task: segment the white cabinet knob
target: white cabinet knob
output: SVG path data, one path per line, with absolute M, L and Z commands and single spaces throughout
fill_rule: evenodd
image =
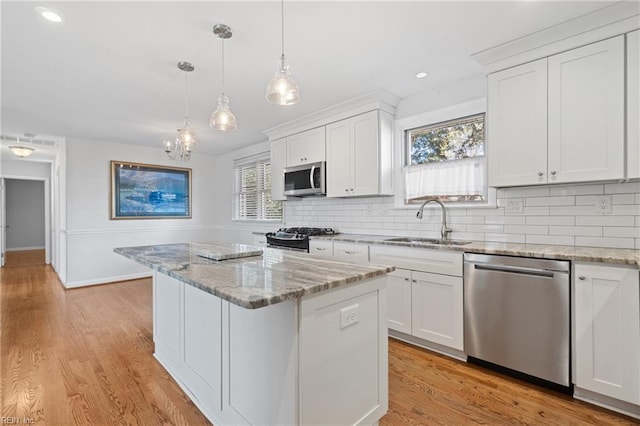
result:
M 583 275 L 579 275 L 581 276 L 578 276 L 579 280 L 584 280 L 587 278 Z
M 540 171 L 537 173 L 539 177 L 542 177 L 543 176 L 543 172 Z
M 556 175 L 556 171 L 551 171 L 551 175 L 554 176 Z

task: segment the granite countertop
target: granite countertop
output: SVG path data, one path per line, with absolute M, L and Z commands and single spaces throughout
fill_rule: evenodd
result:
M 186 243 L 116 248 L 114 252 L 244 308 L 254 309 L 361 281 L 383 275 L 394 270 L 394 267 L 355 264 L 318 258 L 302 253 L 276 249 L 257 247 L 243 244 L 213 242 L 215 243 Z M 198 256 L 203 252 L 228 253 L 253 251 L 255 249 L 262 251 L 261 255 L 217 261 Z
M 314 239 L 319 239 L 367 244 L 377 244 L 394 246 L 413 247 L 441 250 L 458 251 L 470 253 L 495 254 L 550 259 L 631 265 L 640 268 L 640 250 L 591 247 L 582 247 L 536 244 L 505 243 L 493 242 L 483 242 L 473 241 L 466 245 L 438 244 L 433 244 L 410 242 L 387 241 L 391 236 L 355 234 L 337 234 L 332 236 L 324 236 L 310 237 Z

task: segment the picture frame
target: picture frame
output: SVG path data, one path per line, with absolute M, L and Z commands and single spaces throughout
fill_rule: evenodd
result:
M 110 161 L 111 176 L 110 201 L 110 219 L 114 220 L 125 219 L 166 219 L 191 218 L 191 195 L 192 169 L 118 161 Z

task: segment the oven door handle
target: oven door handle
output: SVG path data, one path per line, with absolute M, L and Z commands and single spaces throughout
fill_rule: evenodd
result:
M 311 189 L 315 190 L 316 188 L 314 182 L 314 172 L 316 168 L 316 166 L 315 165 L 311 167 L 310 174 L 310 181 Z

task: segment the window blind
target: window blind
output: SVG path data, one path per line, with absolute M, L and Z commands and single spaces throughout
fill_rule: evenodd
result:
M 271 200 L 271 163 L 269 159 L 263 158 L 249 160 L 245 159 L 236 161 L 234 165 L 234 219 L 245 220 L 282 220 L 282 202 Z

